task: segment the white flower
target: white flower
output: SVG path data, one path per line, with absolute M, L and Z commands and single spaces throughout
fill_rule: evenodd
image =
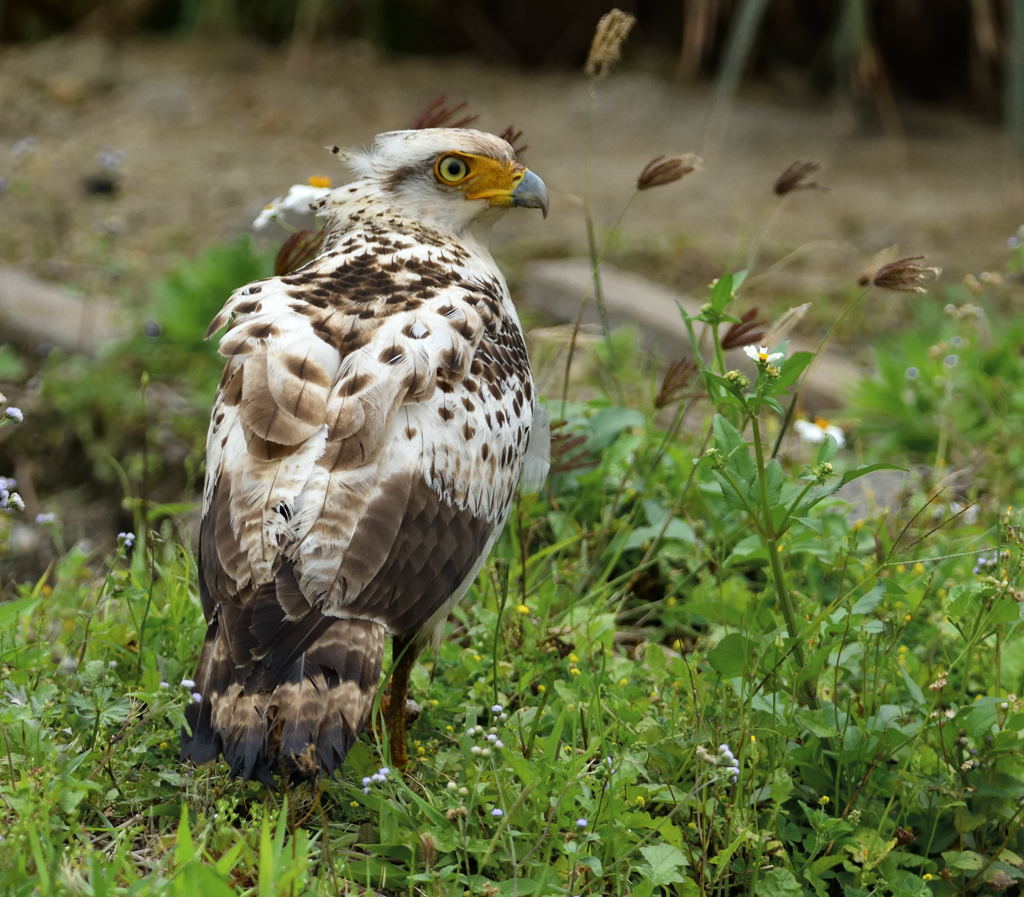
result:
M 253 228 L 257 231 L 264 231 L 273 223 L 284 223 L 285 227 L 297 229 L 312 229 L 314 214 L 310 207 L 311 203 L 331 193 L 330 187 L 317 187 L 306 184 L 297 184 L 292 186 L 284 196 L 277 197 L 262 210 L 253 222 Z
M 184 688 L 189 689 L 193 689 L 196 684 L 194 680 L 187 678 L 181 679 L 181 684 Z
M 756 346 L 743 346 L 744 353 L 750 358 L 760 364 L 770 364 L 782 359 L 785 357 L 785 353 L 781 352 L 769 353 L 768 347 L 764 346 Z
M 503 712 L 503 706 L 500 704 L 494 704 L 491 708 L 492 713 L 497 714 Z
M 587 819 L 581 817 L 576 820 L 577 827 L 583 828 L 587 827 L 588 823 Z
M 24 419 L 24 414 L 18 407 L 10 406 L 5 409 L 5 417 L 15 423 L 22 423 Z
M 827 436 L 831 436 L 840 448 L 845 447 L 845 435 L 841 428 L 831 424 L 825 419 L 817 418 L 813 421 L 797 419 L 794 424 L 797 434 L 806 441 L 813 443 L 822 443 Z
M 504 811 L 499 808 L 495 808 L 491 810 L 491 815 L 496 818 L 500 818 L 504 815 Z
M 195 703 L 202 703 L 202 697 L 201 693 L 197 692 L 192 692 L 192 698 Z

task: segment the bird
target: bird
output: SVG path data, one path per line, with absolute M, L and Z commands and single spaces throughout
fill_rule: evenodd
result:
M 369 720 L 380 681 L 386 639 L 393 640 L 389 699 L 381 704 L 393 765 L 409 761 L 405 742 L 408 677 L 417 657 L 439 634 L 451 609 L 468 590 L 503 527 L 518 487 L 538 489 L 547 472 L 548 429 L 531 373 L 524 335 L 504 277 L 484 244 L 489 224 L 511 207 L 539 209 L 546 218 L 550 199 L 542 178 L 521 164 L 508 141 L 478 130 L 442 127 L 379 133 L 366 150 L 331 150 L 350 165 L 354 178 L 313 202 L 326 233 L 318 255 L 294 272 L 254 282 L 235 291 L 212 321 L 207 338 L 223 329 L 218 351 L 226 360 L 211 414 L 197 560 L 199 592 L 207 628 L 181 735 L 182 757 L 198 765 L 223 756 L 232 775 L 273 785 L 277 779 L 313 779 L 336 772 Z

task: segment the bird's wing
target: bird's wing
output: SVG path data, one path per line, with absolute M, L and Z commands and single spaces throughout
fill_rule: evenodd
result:
M 308 619 L 309 633 L 296 626 L 286 651 L 275 645 L 275 669 L 289 663 L 315 635 L 319 615 L 376 620 L 392 631 L 409 631 L 428 620 L 474 572 L 508 506 L 504 494 L 496 507 L 481 507 L 449 482 L 460 471 L 459 438 L 431 408 L 466 380 L 478 346 L 499 326 L 500 305 L 493 301 L 493 282 L 477 291 L 472 280 L 447 276 L 443 264 L 368 267 L 362 256 L 322 259 L 299 274 L 255 284 L 234 294 L 210 328 L 214 330 L 234 319 L 219 348 L 228 360 L 215 404 L 207 448 L 208 468 L 200 543 L 202 591 L 208 617 L 218 604 L 267 605 L 246 627 L 256 641 L 243 652 L 257 655 L 270 649 L 260 634 L 273 639 L 274 621 Z M 526 440 L 522 439 L 504 475 L 514 486 Z M 461 478 L 473 477 L 468 460 Z M 518 435 L 530 432 L 527 418 Z

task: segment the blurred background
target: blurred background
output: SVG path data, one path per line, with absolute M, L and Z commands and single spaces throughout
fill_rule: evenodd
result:
M 148 515 L 189 509 L 202 473 L 202 439 L 220 362 L 201 334 L 231 289 L 268 271 L 276 247 L 250 243 L 250 222 L 271 199 L 311 177 L 347 178 L 324 146 L 365 144 L 379 131 L 408 127 L 439 99 L 484 130 L 521 129 L 525 162 L 545 179 L 552 193 L 552 216 L 510 215 L 495 234 L 494 249 L 536 334 L 571 318 L 588 285 L 571 266 L 588 254 L 584 210 L 592 216 L 605 262 L 643 280 L 620 280 L 611 297 L 626 320 L 659 289 L 668 299 L 705 296 L 708 281 L 726 270 L 753 269 L 743 296 L 768 316 L 805 301 L 813 307 L 795 331 L 811 341 L 819 337 L 873 255 L 890 246 L 945 269 L 936 298 L 886 301 L 843 327 L 835 350 L 840 360 L 865 370 L 883 338 L 933 321 L 947 301 L 966 301 L 984 273 L 1003 268 L 1024 217 L 1021 165 L 1024 145 L 1024 0 L 677 0 L 621 3 L 638 20 L 607 78 L 590 78 L 582 71 L 604 0 L 350 0 L 1 0 L 0 7 L 0 390 L 27 420 L 0 433 L 0 474 L 16 476 L 31 518 L 59 511 L 68 545 L 84 533 L 107 539 Z M 703 157 L 703 168 L 676 184 L 636 194 L 636 177 L 653 156 L 694 152 Z M 780 199 L 772 190 L 778 175 L 797 159 L 820 162 L 813 188 Z M 826 405 L 841 407 L 847 368 L 837 368 Z M 1020 297 L 1012 283 L 994 298 L 1010 307 Z M 31 555 L 33 529 L 19 535 Z

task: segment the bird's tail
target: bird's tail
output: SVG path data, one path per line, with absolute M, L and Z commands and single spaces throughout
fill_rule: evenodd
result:
M 303 779 L 335 771 L 368 721 L 378 683 L 386 633 L 384 625 L 368 620 L 331 618 L 312 609 L 299 620 L 267 619 L 268 605 L 258 601 L 244 609 L 223 606 L 218 610 L 228 618 L 212 620 L 199 660 L 194 699 L 185 714 L 190 731 L 182 730 L 182 755 L 197 764 L 213 760 L 222 752 L 232 774 L 272 784 L 275 773 Z

